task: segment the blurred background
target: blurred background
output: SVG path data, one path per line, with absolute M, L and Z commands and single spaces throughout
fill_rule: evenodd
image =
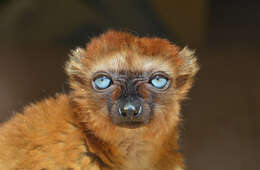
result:
M 111 28 L 133 32 L 141 36 L 158 36 L 166 38 L 182 47 L 186 45 L 196 50 L 201 65 L 201 69 L 187 101 L 183 105 L 184 124 L 182 130 L 181 148 L 185 157 L 188 170 L 259 170 L 260 137 L 259 133 L 260 127 L 260 54 L 260 1 L 223 0 L 129 0 L 23 0 L 0 0 L 0 122 L 8 120 L 17 111 L 21 111 L 25 105 L 54 95 L 58 92 L 66 92 L 68 88 L 63 67 L 70 50 L 78 46 L 84 46 L 91 37 L 98 35 L 104 31 Z

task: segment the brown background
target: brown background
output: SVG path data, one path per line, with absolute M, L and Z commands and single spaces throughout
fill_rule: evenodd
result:
M 260 3 L 256 1 L 250 1 L 198 0 L 194 1 L 184 0 L 109 0 L 65 0 L 47 0 L 43 1 L 37 0 L 16 1 L 0 0 L 0 121 L 2 122 L 8 119 L 17 111 L 21 111 L 23 107 L 29 103 L 34 102 L 53 95 L 57 92 L 67 92 L 68 88 L 63 67 L 70 49 L 79 46 L 83 46 L 92 37 L 110 28 L 114 28 L 138 33 L 139 35 L 158 36 L 167 38 L 181 46 L 188 45 L 196 50 L 199 57 L 201 69 L 187 101 L 183 103 L 183 112 L 184 121 L 181 144 L 187 163 L 188 170 L 257 170 L 259 162 L 260 142 L 259 130 L 260 112 L 260 80 L 259 76 L 260 52 L 259 46 L 260 38 Z

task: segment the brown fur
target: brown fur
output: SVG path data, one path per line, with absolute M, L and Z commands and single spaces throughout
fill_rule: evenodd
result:
M 194 76 L 198 69 L 193 52 L 186 48 L 182 50 L 165 39 L 155 38 L 140 38 L 124 32 L 109 31 L 97 38 L 93 38 L 85 49 L 78 49 L 72 52 L 71 59 L 65 67 L 70 79 L 70 84 L 73 90 L 67 95 L 63 94 L 26 107 L 23 114 L 19 113 L 9 121 L 2 125 L 0 129 L 0 169 L 74 169 L 97 170 L 102 169 L 107 170 L 111 169 L 116 170 L 180 170 L 184 168 L 182 157 L 178 150 L 178 132 L 180 104 L 191 86 Z M 170 76 L 171 85 L 166 92 L 157 95 L 154 99 L 154 107 L 152 120 L 149 124 L 139 128 L 133 129 L 122 128 L 113 124 L 110 120 L 104 96 L 95 92 L 91 86 L 93 74 L 98 71 L 113 71 L 118 72 L 122 71 L 148 73 L 155 71 L 162 71 Z M 138 91 L 147 101 L 152 92 L 143 84 Z M 115 88 L 111 96 L 112 101 L 116 100 L 120 95 L 120 88 Z

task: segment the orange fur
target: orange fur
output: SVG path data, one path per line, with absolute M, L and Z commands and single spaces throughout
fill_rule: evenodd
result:
M 97 38 L 93 38 L 86 48 L 73 51 L 70 60 L 65 67 L 69 76 L 70 84 L 73 90 L 68 94 L 63 94 L 26 107 L 23 114 L 19 113 L 9 121 L 2 125 L 0 129 L 0 169 L 60 169 L 111 170 L 180 170 L 184 168 L 182 157 L 178 150 L 178 132 L 180 104 L 191 86 L 194 75 L 199 70 L 193 52 L 186 48 L 182 50 L 165 39 L 155 38 L 137 37 L 125 32 L 109 31 Z M 154 113 L 150 123 L 142 127 L 134 129 L 123 128 L 113 124 L 110 120 L 106 105 L 108 104 L 103 96 L 95 92 L 91 86 L 93 74 L 98 71 L 112 71 L 127 71 L 145 72 L 162 71 L 170 76 L 171 85 L 167 91 L 155 97 Z M 138 91 L 147 99 L 151 94 L 147 87 L 143 84 Z M 116 87 L 112 94 L 111 99 L 116 100 L 121 93 L 120 88 Z

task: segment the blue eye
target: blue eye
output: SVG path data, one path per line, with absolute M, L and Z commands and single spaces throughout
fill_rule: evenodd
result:
M 151 84 L 156 88 L 160 89 L 166 86 L 166 85 L 168 81 L 168 79 L 162 76 L 158 75 L 154 77 L 151 79 Z
M 111 79 L 106 76 L 102 76 L 97 78 L 94 80 L 94 83 L 98 90 L 99 89 L 100 90 L 108 88 L 111 84 Z

